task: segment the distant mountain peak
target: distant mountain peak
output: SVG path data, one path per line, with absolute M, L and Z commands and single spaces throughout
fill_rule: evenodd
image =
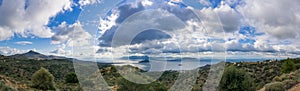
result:
M 20 58 L 25 59 L 23 58 L 30 59 L 66 59 L 66 57 L 55 56 L 51 55 L 50 56 L 42 54 L 32 50 L 28 51 L 27 53 L 21 54 L 12 55 L 12 57 L 16 58 Z
M 32 50 L 31 50 L 28 52 L 24 54 L 41 54 L 37 52 L 36 52 Z

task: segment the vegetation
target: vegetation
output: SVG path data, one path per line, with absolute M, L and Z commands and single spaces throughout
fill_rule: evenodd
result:
M 119 87 L 118 91 L 166 91 L 169 89 L 163 85 L 160 85 L 162 84 L 158 82 L 154 82 L 148 85 L 149 84 L 137 84 L 129 81 L 125 79 L 118 79 L 117 81 L 119 85 Z
M 282 68 L 282 72 L 284 73 L 288 73 L 292 72 L 296 70 L 296 66 L 294 62 L 289 59 L 285 61 L 284 62 Z
M 224 72 L 223 76 L 219 85 L 219 91 L 253 91 L 257 90 L 255 88 L 255 84 L 254 79 L 249 76 L 244 70 L 238 69 L 233 66 L 230 66 L 226 68 Z
M 267 84 L 266 87 L 265 91 L 285 91 L 284 86 L 285 85 L 281 82 L 272 82 L 274 83 Z
M 33 76 L 41 67 L 47 69 L 49 73 L 53 74 L 53 80 L 56 85 L 55 89 L 62 91 L 81 91 L 83 90 L 80 86 L 76 77 L 72 62 L 68 59 L 46 59 L 42 60 L 30 59 L 18 59 L 7 56 L 0 56 L 0 81 L 4 79 L 1 76 L 5 77 L 5 81 L 0 82 L 0 90 L 7 89 L 10 91 L 14 89 L 22 91 L 31 91 L 36 90 L 37 87 L 34 87 L 33 80 Z M 288 73 L 283 73 L 282 71 L 287 60 L 273 61 L 268 60 L 261 62 L 248 62 L 226 63 L 226 68 L 224 73 L 220 84 L 218 89 L 221 91 L 241 89 L 243 91 L 247 90 L 249 91 L 258 90 L 265 86 L 265 87 L 272 88 L 273 85 L 265 85 L 267 84 L 279 82 L 284 84 L 283 88 L 286 90 L 294 86 L 299 83 L 300 79 L 300 71 L 297 70 L 293 72 L 293 70 Z M 116 67 L 108 64 L 100 64 L 99 62 L 98 66 L 103 77 L 111 88 L 119 91 L 138 90 L 142 91 L 146 90 L 151 91 L 165 91 L 171 87 L 175 82 L 178 76 L 179 72 L 175 71 L 165 71 L 162 75 L 158 80 L 153 82 L 149 84 L 136 84 L 129 81 L 122 77 L 117 71 Z M 199 68 L 199 78 L 198 76 L 196 82 L 193 87 L 192 91 L 201 91 L 208 75 L 210 68 L 210 64 Z M 296 69 L 300 68 L 300 59 L 287 59 L 295 63 Z M 82 83 L 90 84 L 93 85 L 94 84 L 92 79 L 88 79 L 83 81 Z M 231 79 L 235 79 L 234 81 L 229 80 Z M 13 84 L 8 83 L 13 81 Z M 229 83 L 228 81 L 232 82 L 234 83 Z M 236 79 L 237 78 L 243 78 L 241 79 Z M 142 70 L 139 71 L 143 72 Z
M 31 80 L 32 82 L 32 87 L 35 88 L 43 90 L 55 90 L 55 84 L 53 75 L 46 69 L 44 68 L 39 69 L 41 70 L 36 71 L 33 75 Z
M 72 73 L 67 74 L 65 78 L 65 82 L 68 83 L 78 83 L 79 82 L 75 73 L 72 72 Z
M 283 89 L 282 91 L 285 90 L 287 90 L 300 83 L 299 80 L 300 82 L 300 69 L 298 70 L 297 70 L 293 72 L 286 74 L 284 74 L 280 76 L 276 76 L 273 80 L 274 81 L 270 83 L 265 86 L 267 88 L 275 88 L 271 86 L 269 85 L 275 83 L 279 84 L 277 83 L 282 83 L 283 85 L 283 87 L 279 87 Z M 274 90 L 270 90 L 268 91 L 272 91 Z M 276 89 L 278 89 L 277 87 Z
M 0 82 L 0 91 L 12 91 L 15 90 L 7 86 L 1 81 Z
M 232 65 L 233 65 L 238 68 L 241 69 L 245 70 L 249 75 L 255 79 L 254 83 L 255 83 L 257 91 L 259 89 L 260 89 L 265 86 L 265 84 L 272 82 L 274 77 L 279 76 L 283 73 L 277 70 L 281 70 L 282 61 L 272 61 L 266 60 L 268 61 L 258 62 L 240 62 L 233 64 Z M 232 64 L 228 64 L 229 65 L 231 65 Z

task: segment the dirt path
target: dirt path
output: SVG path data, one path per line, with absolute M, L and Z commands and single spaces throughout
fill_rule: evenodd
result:
M 263 89 L 261 89 L 257 91 L 265 91 L 265 87 L 261 88 Z

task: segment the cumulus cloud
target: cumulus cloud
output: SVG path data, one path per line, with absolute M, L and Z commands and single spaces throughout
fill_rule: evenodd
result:
M 80 41 L 80 45 L 87 44 L 89 43 L 89 41 L 92 37 L 88 32 L 83 29 L 81 24 L 79 23 L 81 22 L 77 22 L 71 25 L 67 25 L 66 22 L 62 22 L 59 26 L 53 29 L 55 33 L 51 38 L 51 43 L 54 44 L 67 44 L 67 46 L 73 46 L 74 41 Z
M 64 44 L 62 44 L 58 46 L 57 49 L 51 51 L 49 52 L 57 55 L 70 56 L 71 54 L 71 50 L 67 50 L 66 47 L 66 45 Z
M 154 3 L 149 0 L 144 0 L 141 2 L 143 6 L 150 6 Z
M 204 5 L 208 5 L 206 6 L 211 5 L 209 1 L 207 0 L 199 0 L 200 3 Z
M 100 0 L 79 0 L 79 4 L 82 6 L 92 4 L 94 4 L 102 1 Z
M 254 33 L 255 32 L 259 32 L 263 35 L 257 36 L 252 36 L 255 41 L 253 46 L 257 51 L 273 53 L 275 52 L 279 53 L 290 54 L 298 54 L 300 49 L 298 41 L 299 41 L 299 37 L 300 31 L 299 33 L 300 16 L 299 18 L 300 13 L 299 6 L 300 2 L 298 1 L 286 0 L 285 1 L 279 0 L 272 1 L 258 0 L 246 0 L 242 2 L 245 4 L 237 5 L 236 10 L 241 13 L 243 17 L 243 23 L 246 24 L 253 26 L 255 29 Z
M 299 7 L 300 1 L 288 0 L 275 0 L 271 1 L 261 0 L 245 0 L 245 5 L 240 5 L 237 9 L 242 13 L 245 18 L 245 21 L 250 24 L 256 27 L 258 31 L 262 31 L 267 33 L 267 34 L 272 36 L 275 38 L 280 39 L 284 39 L 299 38 L 300 30 L 299 32 L 300 26 L 299 27 L 300 21 L 300 12 Z
M 86 31 L 82 28 L 84 26 L 79 22 L 77 22 L 73 24 L 69 25 L 66 24 L 66 22 L 62 22 L 58 27 L 53 28 L 53 30 L 55 33 L 51 38 L 51 44 L 53 44 L 57 45 L 57 47 L 56 49 L 49 52 L 50 53 L 54 55 L 73 57 L 77 55 L 77 56 L 80 60 L 80 57 L 87 57 L 87 56 L 91 58 L 92 56 L 95 52 L 91 52 L 97 48 L 93 46 L 93 44 L 92 35 Z
M 29 45 L 34 44 L 32 42 L 28 41 L 18 41 L 20 42 L 15 42 L 15 44 L 24 45 Z
M 250 1 L 246 0 L 245 3 L 238 0 L 225 0 L 215 7 L 205 7 L 199 10 L 195 10 L 192 8 L 187 8 L 179 7 L 175 4 L 170 5 L 161 3 L 163 7 L 159 9 L 165 10 L 165 11 L 174 15 L 186 24 L 186 26 L 178 28 L 171 32 L 168 32 L 169 38 L 163 38 L 155 40 L 139 42 L 136 44 L 118 47 L 111 49 L 103 48 L 97 52 L 104 53 L 110 52 L 117 53 L 130 53 L 153 54 L 157 54 L 161 55 L 171 53 L 171 54 L 182 53 L 196 53 L 211 54 L 208 52 L 218 52 L 227 51 L 233 55 L 245 54 L 246 55 L 264 55 L 275 56 L 279 54 L 281 55 L 290 56 L 295 54 L 299 54 L 299 45 L 300 43 L 296 42 L 299 35 L 297 28 L 298 19 L 300 14 L 296 13 L 287 13 L 283 16 L 273 12 L 268 15 L 259 15 L 262 14 L 267 14 L 267 11 L 254 10 L 262 7 L 258 6 L 270 7 L 258 2 L 268 2 L 266 1 L 257 1 L 259 0 Z M 110 17 L 109 15 L 111 21 L 106 24 L 114 24 L 111 26 L 103 28 L 107 30 L 103 32 L 103 34 L 99 39 L 100 43 L 110 43 L 113 35 L 125 19 L 143 10 L 147 10 L 148 6 L 141 4 L 134 5 L 126 4 L 117 9 Z M 141 21 L 131 21 L 127 28 L 120 30 L 124 32 L 124 36 L 131 32 L 126 32 L 132 30 L 138 26 L 131 26 L 141 24 L 142 27 L 148 23 L 156 24 L 161 21 L 154 22 L 146 17 L 135 19 Z M 194 12 L 196 12 L 200 18 L 201 21 L 197 21 L 195 18 Z M 284 19 L 290 16 L 293 16 L 297 18 L 289 19 Z M 153 37 L 158 34 L 146 33 Z M 285 21 L 291 23 L 281 23 Z M 288 9 L 290 10 L 297 11 L 294 9 Z M 207 0 L 199 0 L 203 2 Z M 158 3 L 154 2 L 154 6 Z M 250 3 L 250 5 L 246 4 Z
M 238 27 L 239 19 L 235 17 L 236 13 L 234 13 L 232 9 L 227 6 L 223 6 L 218 9 L 206 9 L 212 13 L 194 11 L 192 8 L 183 8 L 176 5 L 169 5 L 168 2 L 158 3 L 165 7 L 160 8 L 161 12 L 157 12 L 147 11 L 147 13 L 137 15 L 137 12 L 140 13 L 140 11 L 148 8 L 141 4 L 138 4 L 138 7 L 131 4 L 127 4 L 119 7 L 117 11 L 112 15 L 119 17 L 113 19 L 115 23 L 110 23 L 115 25 L 104 32 L 104 34 L 99 38 L 100 44 L 103 43 L 110 44 L 113 34 L 117 31 L 122 33 L 119 34 L 123 34 L 123 39 L 128 38 L 128 34 L 140 30 L 144 27 L 148 27 L 155 28 L 159 27 L 163 30 L 170 30 L 167 33 L 167 38 L 158 36 L 162 36 L 161 33 L 147 32 L 147 34 L 140 33 L 136 36 L 130 36 L 135 37 L 133 41 L 133 45 L 126 45 L 119 47 L 114 48 L 114 50 L 110 50 L 104 49 L 107 51 L 100 50 L 99 53 L 114 51 L 118 51 L 114 53 L 141 53 L 145 54 L 172 53 L 180 53 L 182 52 L 187 53 L 191 52 L 194 53 L 208 51 L 225 51 L 223 46 L 220 45 L 221 42 L 217 41 L 218 40 L 222 40 L 222 25 L 218 19 L 217 13 L 213 18 L 212 14 L 217 11 L 221 15 L 232 16 L 229 18 L 233 20 L 226 19 L 226 17 L 222 17 L 226 28 L 229 32 L 236 31 Z M 213 19 L 213 23 L 211 20 L 206 20 L 206 24 L 210 24 L 214 23 L 217 25 L 213 25 L 209 28 L 213 28 L 209 31 L 212 31 L 217 34 L 210 34 L 203 28 L 207 26 L 201 24 L 200 20 L 208 17 Z M 197 13 L 201 13 L 199 14 L 202 15 L 206 14 L 205 17 L 198 17 Z M 148 40 L 147 36 L 153 38 L 156 40 Z M 124 22 L 125 18 L 126 20 L 131 22 Z M 209 35 L 212 39 L 209 40 Z M 128 48 L 130 50 L 123 50 Z M 118 25 L 121 23 L 123 25 Z M 134 19 L 130 18 L 134 17 Z M 137 37 L 141 36 L 141 38 Z
M 225 46 L 226 44 L 227 51 L 237 51 L 244 52 L 255 51 L 255 49 L 251 44 L 247 43 L 241 44 L 243 43 L 241 43 L 237 40 L 232 40 L 230 41 L 226 41 Z
M 10 55 L 19 54 L 27 52 L 28 51 L 22 50 L 20 50 L 15 48 L 11 48 L 7 46 L 5 47 L 1 46 L 3 47 L 0 47 L 0 54 L 2 55 L 6 55 L 6 56 Z
M 56 16 L 57 14 L 66 10 L 71 10 L 72 2 L 71 0 L 13 0 L 15 1 L 9 0 L 3 0 L 1 5 L 0 8 L 1 17 L 0 18 L 0 41 L 3 40 L 7 40 L 9 39 L 16 34 L 25 37 L 32 35 L 42 38 L 48 38 L 52 36 L 53 34 L 50 29 L 47 25 L 49 21 L 50 18 Z
M 137 2 L 126 4 L 121 5 L 116 8 L 112 10 L 112 14 L 107 18 L 106 22 L 101 23 L 99 29 L 100 29 L 102 34 L 100 38 L 99 37 L 100 45 L 103 46 L 110 46 L 113 36 L 117 30 L 117 29 L 121 30 L 117 32 L 126 32 L 123 37 L 128 36 L 125 34 L 131 34 L 134 32 L 138 31 L 143 30 L 142 28 L 158 28 L 165 30 L 172 30 L 182 28 L 184 27 L 182 23 L 178 22 L 179 21 L 185 22 L 192 19 L 197 18 L 198 18 L 191 9 L 183 8 L 181 8 L 178 6 L 169 5 L 167 2 L 159 3 L 152 3 L 164 6 L 166 7 L 163 7 L 157 11 L 151 11 L 142 12 L 148 8 L 148 5 L 143 5 L 143 0 L 141 4 L 141 2 Z M 143 34 L 140 36 L 138 36 L 131 42 L 136 43 L 140 43 L 147 40 L 157 39 L 162 38 L 160 39 L 169 38 L 167 33 L 152 31 L 147 31 L 148 34 Z M 143 29 L 146 30 L 156 30 L 161 31 L 158 29 Z M 125 18 L 126 19 L 130 21 L 125 23 L 124 22 Z M 123 27 L 121 29 L 120 27 L 121 23 Z M 140 27 L 135 27 L 138 26 Z M 148 35 L 151 34 L 153 35 Z
M 215 8 L 210 7 L 204 8 L 201 11 L 201 18 L 203 19 L 203 23 L 206 27 L 208 31 L 217 31 L 222 32 L 224 30 L 225 32 L 232 33 L 239 30 L 240 22 L 240 18 L 238 13 L 227 4 L 226 4 L 222 2 L 222 3 L 219 7 Z M 223 26 L 223 29 L 215 28 L 217 26 Z

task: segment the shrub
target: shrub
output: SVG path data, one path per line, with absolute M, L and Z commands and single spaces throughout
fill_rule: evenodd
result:
M 218 91 L 255 91 L 255 83 L 253 77 L 252 79 L 249 75 L 248 76 L 244 70 L 238 69 L 233 66 L 230 66 L 225 69 L 225 70 L 222 78 L 218 89 L 220 90 Z
M 285 85 L 281 82 L 272 82 L 274 83 L 270 83 L 265 86 L 266 90 L 265 88 L 265 91 L 285 91 L 284 86 Z
M 68 83 L 78 83 L 79 82 L 75 73 L 70 73 L 66 75 L 65 78 L 65 82 Z
M 291 80 L 286 80 L 281 83 L 285 84 L 284 88 L 285 86 L 285 89 L 289 89 L 297 84 L 297 81 Z
M 287 80 L 292 78 L 288 75 L 288 74 L 284 74 L 280 76 L 281 80 Z
M 289 59 L 285 61 L 284 62 L 282 68 L 282 72 L 285 73 L 289 73 L 296 70 L 296 66 L 294 62 Z
M 31 80 L 32 82 L 32 87 L 37 89 L 46 90 L 55 90 L 55 84 L 53 75 L 46 69 L 44 68 L 39 69 L 41 70 L 36 71 L 33 75 Z
M 129 81 L 123 78 L 121 78 L 117 80 L 117 82 L 119 86 L 118 91 L 166 91 L 168 90 L 167 87 L 166 87 L 160 83 L 156 82 L 153 82 L 149 84 L 137 84 Z M 180 91 L 179 89 L 178 91 Z
M 279 82 L 283 80 L 278 76 L 277 76 L 273 78 L 273 81 Z

